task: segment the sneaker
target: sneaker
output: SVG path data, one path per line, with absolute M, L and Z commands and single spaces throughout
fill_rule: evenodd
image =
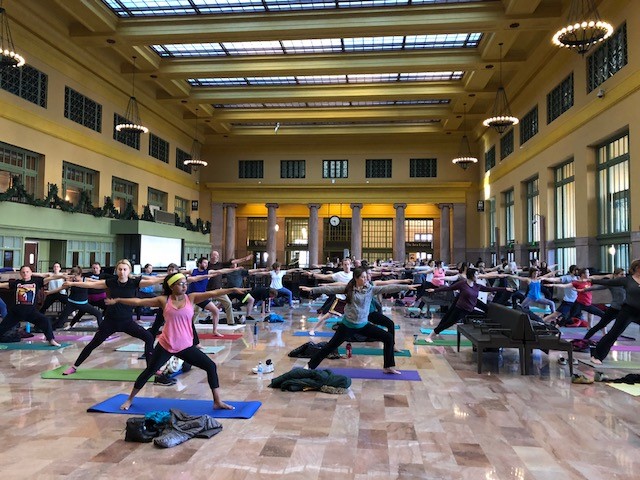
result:
M 243 315 L 236 319 L 236 323 L 239 324 L 244 324 L 246 323 L 246 319 L 244 315 Z
M 275 368 L 273 363 L 271 359 L 267 359 L 263 368 L 263 373 L 273 373 Z
M 252 368 L 252 372 L 255 374 L 264 373 L 264 365 L 261 363 L 263 362 L 259 362 L 257 366 Z
M 248 321 L 255 321 L 255 318 L 251 316 L 246 316 L 245 321 L 245 322 Z
M 565 364 L 566 366 L 568 362 L 567 362 L 566 358 L 562 357 L 559 357 L 558 360 L 558 364 L 564 366 Z
M 603 372 L 596 371 L 594 375 L 594 381 L 597 382 L 606 382 L 609 380 Z
M 154 383 L 156 385 L 167 386 L 171 386 L 177 384 L 177 380 L 168 376 L 165 374 L 158 374 L 155 376 Z
M 574 374 L 572 377 L 571 382 L 574 384 L 590 384 L 594 383 L 594 379 L 590 379 L 583 375 L 579 374 Z

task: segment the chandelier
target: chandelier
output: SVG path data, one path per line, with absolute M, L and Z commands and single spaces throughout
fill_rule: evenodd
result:
M 135 83 L 136 61 L 137 56 L 133 56 L 132 94 L 129 99 L 125 114 L 125 121 L 115 126 L 115 130 L 118 132 L 129 133 L 148 133 L 149 129 L 142 124 L 139 112 L 139 106 L 135 96 Z
M 595 44 L 607 39 L 613 32 L 613 27 L 607 22 L 601 20 L 596 7 L 594 0 L 572 0 L 569 10 L 567 21 L 567 25 L 556 32 L 553 37 L 552 41 L 556 46 L 575 49 L 579 53 L 583 55 Z
M 468 138 L 466 131 L 466 102 L 463 105 L 464 108 L 463 113 L 463 132 L 464 134 L 461 140 L 458 156 L 452 159 L 452 163 L 456 164 L 465 170 L 471 165 L 477 163 L 478 159 L 472 155 Z
M 25 63 L 25 59 L 15 51 L 15 47 L 9 26 L 7 13 L 3 6 L 3 0 L 0 0 L 0 71 L 10 67 L 22 67 Z
M 497 91 L 492 113 L 493 115 L 483 121 L 483 126 L 494 128 L 500 135 L 508 128 L 519 123 L 519 119 L 511 114 L 509 103 L 502 81 L 502 49 L 503 43 L 499 43 L 500 48 L 499 71 L 499 75 L 500 83 Z
M 195 133 L 190 153 L 190 157 L 183 161 L 184 165 L 190 165 L 195 171 L 200 167 L 206 167 L 209 163 L 201 159 L 201 145 L 197 139 L 198 109 L 196 109 Z

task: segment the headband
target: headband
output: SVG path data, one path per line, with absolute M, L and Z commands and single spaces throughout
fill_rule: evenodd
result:
M 175 283 L 181 278 L 187 278 L 181 273 L 176 273 L 172 275 L 171 275 L 167 281 L 168 286 L 172 286 Z

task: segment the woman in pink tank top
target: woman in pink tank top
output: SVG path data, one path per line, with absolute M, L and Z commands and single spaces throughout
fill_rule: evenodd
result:
M 121 303 L 126 305 L 137 306 L 157 307 L 162 308 L 165 320 L 165 326 L 159 338 L 147 367 L 138 377 L 127 400 L 121 406 L 121 410 L 128 410 L 137 394 L 152 376 L 174 355 L 187 362 L 206 371 L 208 382 L 212 392 L 214 409 L 233 409 L 234 407 L 225 403 L 220 399 L 219 390 L 219 384 L 216 364 L 204 353 L 194 345 L 192 320 L 194 312 L 193 305 L 211 298 L 224 295 L 245 293 L 248 289 L 239 288 L 223 289 L 187 294 L 187 279 L 181 272 L 166 276 L 163 283 L 164 295 L 151 298 L 115 298 L 106 300 L 107 304 Z
M 446 276 L 446 272 L 442 265 L 442 261 L 437 261 L 435 267 L 433 271 L 433 277 L 431 281 L 432 284 L 437 287 L 443 286 L 445 282 L 444 277 Z

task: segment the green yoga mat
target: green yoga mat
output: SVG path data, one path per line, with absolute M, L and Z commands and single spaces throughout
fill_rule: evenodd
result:
M 383 349 L 379 348 L 359 348 L 352 348 L 352 355 L 362 355 L 383 356 Z M 403 350 L 400 352 L 394 352 L 394 356 L 403 357 L 411 357 L 411 352 L 408 350 Z M 346 355 L 346 348 L 339 348 L 338 351 L 341 355 Z
M 43 372 L 40 378 L 47 379 L 82 380 L 120 381 L 134 382 L 143 370 L 139 369 L 88 369 L 79 368 L 76 373 L 66 376 L 61 374 L 70 366 L 66 365 L 52 370 Z M 151 379 L 155 378 L 152 375 Z
M 117 348 L 114 350 L 121 352 L 140 352 L 140 353 L 144 351 L 144 345 L 136 343 L 131 343 Z M 225 346 L 202 346 L 201 349 L 202 352 L 208 354 L 215 354 L 225 349 Z
M 606 360 L 600 365 L 592 363 L 590 359 L 578 359 L 580 363 L 590 366 L 598 370 L 603 369 L 625 369 L 640 370 L 640 362 L 624 361 L 608 361 Z
M 414 341 L 414 345 L 429 346 L 457 346 L 457 340 L 451 339 L 452 340 L 446 339 L 447 340 L 441 339 L 433 339 L 433 343 L 429 343 L 424 339 L 417 339 Z M 465 347 L 472 346 L 471 342 L 467 340 L 461 340 L 460 345 Z
M 59 350 L 68 346 L 73 344 L 69 342 L 63 342 L 60 347 L 53 346 L 46 343 L 36 343 L 16 342 L 14 343 L 4 343 L 0 344 L 0 349 L 3 350 Z
M 607 383 L 606 385 L 617 389 L 633 396 L 640 396 L 640 384 L 631 384 L 611 383 Z

